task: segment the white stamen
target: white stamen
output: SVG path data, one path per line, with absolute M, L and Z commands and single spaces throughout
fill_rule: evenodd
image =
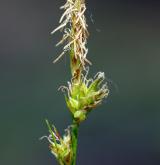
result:
M 56 63 L 65 53 L 66 52 L 62 52 L 53 62 L 54 63 Z

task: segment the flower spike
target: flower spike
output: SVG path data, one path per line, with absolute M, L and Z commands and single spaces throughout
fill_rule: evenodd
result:
M 63 51 L 54 61 L 54 63 L 58 61 L 66 52 L 70 51 L 71 53 L 71 62 L 72 74 L 76 76 L 77 70 L 81 70 L 86 67 L 85 66 L 86 63 L 91 64 L 91 63 L 87 58 L 88 49 L 86 48 L 87 40 L 89 34 L 87 28 L 88 26 L 86 22 L 86 18 L 85 18 L 84 14 L 86 10 L 86 6 L 84 2 L 84 0 L 67 0 L 67 1 L 64 6 L 63 6 L 60 8 L 64 10 L 64 12 L 61 17 L 59 22 L 60 24 L 56 29 L 51 32 L 51 34 L 53 34 L 58 31 L 60 30 L 64 33 L 62 38 L 58 43 L 57 45 L 62 44 L 66 41 L 68 41 L 68 43 L 64 45 Z
M 73 155 L 71 145 L 71 135 L 70 130 L 69 128 L 65 130 L 66 132 L 66 133 L 62 138 L 60 135 L 57 130 L 55 126 L 53 126 L 53 131 L 48 121 L 46 119 L 46 121 L 50 134 L 47 138 L 50 144 L 50 148 L 51 152 L 56 158 L 57 160 L 60 164 L 61 165 L 71 165 L 71 163 Z
M 107 83 L 101 85 L 105 78 L 105 76 L 103 72 L 100 72 L 95 75 L 94 79 L 87 79 L 88 70 L 86 74 L 86 75 L 81 74 L 81 81 L 78 83 L 73 82 L 69 83 L 68 91 L 68 98 L 66 95 L 66 101 L 67 105 L 73 116 L 73 117 L 78 123 L 86 119 L 87 116 L 89 112 L 102 102 L 104 98 L 105 98 L 108 96 L 109 92 L 108 88 Z

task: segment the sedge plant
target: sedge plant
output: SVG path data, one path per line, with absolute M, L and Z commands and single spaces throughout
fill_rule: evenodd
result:
M 58 31 L 62 31 L 63 35 L 62 39 L 58 42 L 56 46 L 64 44 L 63 50 L 61 54 L 54 60 L 54 63 L 58 61 L 63 55 L 68 54 L 70 61 L 71 80 L 68 82 L 67 86 L 61 86 L 60 89 L 66 93 L 64 95 L 66 104 L 71 114 L 72 123 L 66 130 L 65 136 L 60 136 L 55 126 L 46 121 L 49 131 L 49 136 L 46 136 L 49 142 L 49 147 L 51 152 L 55 157 L 60 165 L 76 165 L 76 161 L 77 143 L 79 126 L 87 117 L 92 110 L 102 103 L 103 99 L 107 97 L 109 93 L 109 90 L 106 83 L 104 82 L 105 76 L 103 72 L 99 72 L 92 78 L 88 78 L 89 70 L 91 63 L 87 58 L 88 49 L 86 48 L 87 43 L 87 39 L 89 35 L 88 28 L 85 15 L 86 7 L 85 0 L 64 0 L 67 2 L 59 8 L 64 11 L 59 22 L 59 26 L 50 33 L 53 34 Z

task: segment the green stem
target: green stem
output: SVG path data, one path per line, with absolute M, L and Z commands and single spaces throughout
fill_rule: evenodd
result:
M 72 133 L 71 131 L 72 137 L 72 145 L 73 157 L 72 164 L 70 165 L 76 165 L 76 159 L 77 153 L 77 149 L 78 135 L 78 129 L 79 125 L 74 121 L 73 120 L 72 129 Z

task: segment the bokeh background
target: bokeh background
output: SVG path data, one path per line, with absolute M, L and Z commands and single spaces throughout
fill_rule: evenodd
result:
M 88 58 L 92 61 L 93 65 L 90 70 L 90 76 L 92 76 L 98 71 L 103 71 L 106 73 L 110 90 L 110 95 L 103 105 L 97 108 L 80 127 L 78 157 L 78 165 L 159 165 L 160 163 L 160 56 L 160 1 L 150 0 L 87 0 L 87 5 L 88 9 L 86 13 L 89 26 L 90 36 L 88 45 L 89 49 Z M 63 94 L 57 91 L 58 86 L 65 84 L 70 78 L 68 56 L 64 57 L 58 64 L 52 64 L 52 62 L 60 52 L 62 48 L 55 48 L 54 46 L 61 36 L 60 32 L 51 37 L 50 33 L 57 25 L 62 12 L 58 8 L 64 4 L 64 0 L 1 0 L 0 3 L 0 165 L 56 165 L 55 159 L 50 153 L 48 149 L 48 144 L 46 140 L 40 141 L 39 137 L 49 134 L 44 120 L 47 118 L 57 126 L 61 133 L 71 122 L 69 113 L 65 105 Z

